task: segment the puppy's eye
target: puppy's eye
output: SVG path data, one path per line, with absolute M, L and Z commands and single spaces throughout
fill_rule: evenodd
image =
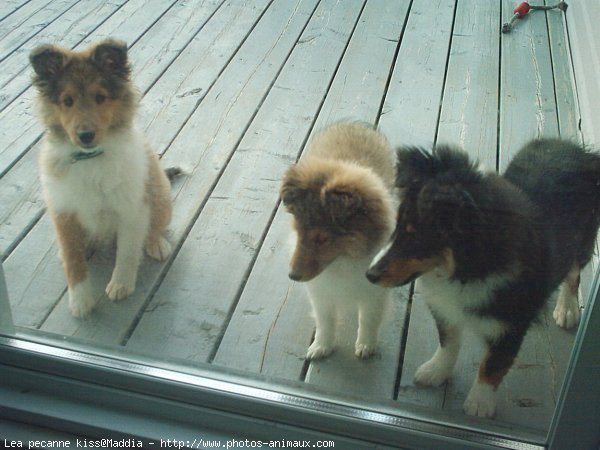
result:
M 97 104 L 101 104 L 106 100 L 106 96 L 102 94 L 96 94 L 95 100 Z
M 316 235 L 314 239 L 315 244 L 320 245 L 322 245 L 327 243 L 331 240 L 330 239 L 328 236 L 324 235 Z
M 73 106 L 74 102 L 73 98 L 70 96 L 65 96 L 63 99 L 63 103 L 66 107 L 70 107 Z

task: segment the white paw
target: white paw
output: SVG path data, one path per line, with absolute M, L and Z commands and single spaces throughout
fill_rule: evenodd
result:
M 439 358 L 434 357 L 420 366 L 415 373 L 414 382 L 419 385 L 437 387 L 444 383 L 451 375 L 452 371 L 452 367 L 448 367 L 448 365 L 441 363 Z
M 133 292 L 135 287 L 135 277 L 129 277 L 129 278 L 117 276 L 114 273 L 111 279 L 106 288 L 106 293 L 110 300 L 114 301 L 121 300 L 125 298 Z
M 98 300 L 93 296 L 91 285 L 88 280 L 76 284 L 73 288 L 68 288 L 69 304 L 69 308 L 72 315 L 78 318 L 83 318 L 89 315 L 89 314 L 94 308 Z
M 333 351 L 333 346 L 320 343 L 321 342 L 314 341 L 309 347 L 307 352 L 306 359 L 310 360 L 317 359 L 321 359 L 326 357 L 330 355 Z
M 355 356 L 362 359 L 366 359 L 369 358 L 375 354 L 377 349 L 376 343 L 361 343 L 357 342 L 355 346 Z
M 580 317 L 579 305 L 576 297 L 563 297 L 561 295 L 553 312 L 553 317 L 557 324 L 560 328 L 568 329 L 572 328 L 578 324 Z
M 146 251 L 149 256 L 154 259 L 159 261 L 163 261 L 168 258 L 172 251 L 171 244 L 167 240 L 167 239 L 162 236 L 156 241 L 149 242 L 146 246 Z
M 496 408 L 496 393 L 494 387 L 488 384 L 476 382 L 472 387 L 464 403 L 463 408 L 464 412 L 468 415 L 486 418 L 492 418 L 495 416 Z

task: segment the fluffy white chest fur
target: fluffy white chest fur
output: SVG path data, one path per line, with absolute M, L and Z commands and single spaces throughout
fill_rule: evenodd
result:
M 57 213 L 72 213 L 76 214 L 85 230 L 95 237 L 111 237 L 116 233 L 119 222 L 142 223 L 135 220 L 140 214 L 147 215 L 148 204 L 144 201 L 145 187 L 149 172 L 143 134 L 133 130 L 128 130 L 108 137 L 102 144 L 103 154 L 93 158 L 72 162 L 71 155 L 82 150 L 68 142 L 48 141 L 44 150 L 52 160 L 56 161 L 54 167 L 42 164 L 42 182 L 45 200 L 50 208 Z M 148 230 L 137 230 L 145 235 Z
M 483 280 L 474 282 L 464 283 L 454 280 L 449 280 L 447 274 L 441 269 L 436 269 L 421 276 L 417 282 L 417 290 L 421 292 L 425 301 L 436 314 L 450 324 L 461 328 L 465 327 L 471 330 L 476 334 L 485 338 L 494 339 L 506 330 L 503 323 L 495 319 L 478 316 L 471 312 L 471 308 L 483 307 L 491 301 L 493 292 L 498 288 L 506 284 L 510 280 L 510 275 L 492 275 Z
M 316 335 L 313 343 L 309 348 L 307 355 L 309 359 L 324 357 L 333 351 L 335 330 L 335 320 L 338 315 L 353 314 L 357 315 L 359 325 L 355 347 L 356 356 L 366 358 L 372 355 L 376 350 L 379 327 L 381 320 L 389 302 L 390 290 L 376 286 L 368 281 L 365 275 L 373 256 L 370 256 L 356 260 L 345 257 L 339 257 L 327 266 L 325 270 L 306 284 L 316 321 Z
M 91 158 L 74 160 L 73 156 L 82 150 L 68 142 L 48 136 L 40 159 L 42 187 L 45 201 L 54 221 L 69 287 L 69 305 L 74 316 L 79 317 L 87 315 L 97 303 L 97 296 L 93 292 L 87 273 L 84 254 L 86 240 L 116 239 L 117 247 L 115 266 L 111 279 L 106 288 L 106 294 L 112 300 L 120 300 L 129 295 L 135 287 L 138 267 L 145 245 L 150 256 L 163 261 L 170 252 L 170 246 L 162 234 L 170 216 L 168 182 L 158 166 L 158 161 L 147 146 L 144 136 L 135 129 L 111 133 L 102 141 L 101 154 Z M 156 164 L 153 175 L 165 178 L 160 188 L 166 192 L 151 193 L 148 188 L 151 182 L 151 163 Z M 158 197 L 163 198 L 164 221 L 155 220 L 156 212 L 151 209 Z M 152 216 L 157 229 L 152 231 Z
M 356 311 L 360 304 L 364 304 L 375 307 L 377 302 L 367 301 L 368 300 L 380 296 L 382 292 L 389 292 L 369 282 L 365 275 L 371 259 L 370 257 L 356 260 L 345 257 L 338 257 L 320 274 L 312 280 L 306 283 L 308 291 L 312 297 L 325 299 L 341 311 L 343 310 L 351 312 Z

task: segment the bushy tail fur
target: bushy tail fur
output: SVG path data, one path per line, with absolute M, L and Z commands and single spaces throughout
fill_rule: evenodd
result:
M 184 174 L 184 171 L 179 167 L 170 167 L 164 170 L 164 171 L 169 181 L 172 181 L 179 176 Z

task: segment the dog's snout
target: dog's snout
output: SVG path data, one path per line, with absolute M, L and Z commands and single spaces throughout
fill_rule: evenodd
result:
M 380 279 L 381 275 L 379 272 L 372 269 L 371 269 L 366 272 L 366 276 L 368 280 L 372 283 L 378 283 L 376 282 Z
M 79 140 L 84 144 L 88 144 L 92 143 L 95 137 L 95 132 L 90 130 L 81 131 L 78 135 Z
M 294 272 L 295 271 L 290 271 L 288 275 L 291 280 L 296 281 L 301 281 L 302 279 L 302 274 Z

